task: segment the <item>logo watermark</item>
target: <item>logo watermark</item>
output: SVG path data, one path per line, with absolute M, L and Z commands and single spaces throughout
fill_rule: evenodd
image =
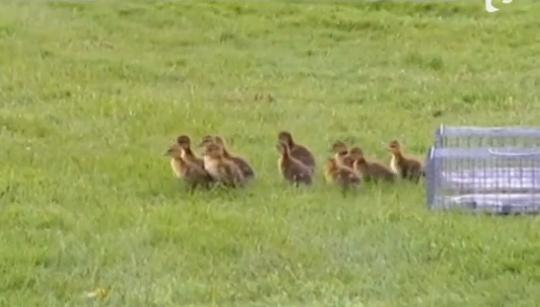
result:
M 485 8 L 488 13 L 493 13 L 498 11 L 499 9 L 494 6 L 493 4 L 493 0 L 485 0 Z M 508 4 L 512 2 L 514 0 L 503 0 L 501 1 L 505 4 Z

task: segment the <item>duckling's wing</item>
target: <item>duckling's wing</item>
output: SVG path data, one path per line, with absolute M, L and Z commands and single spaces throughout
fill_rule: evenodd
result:
M 301 145 L 295 145 L 295 146 L 291 151 L 291 155 L 302 163 L 310 168 L 314 168 L 315 166 L 315 160 L 313 154 L 305 147 Z
M 191 162 L 187 162 L 185 165 L 185 177 L 191 178 L 195 180 L 200 180 L 205 177 L 209 175 L 208 174 L 203 167 L 199 166 L 196 162 L 192 161 Z
M 392 173 L 390 170 L 383 165 L 379 163 L 375 162 L 371 162 L 368 167 L 371 173 L 377 176 L 384 176 L 388 174 L 388 173 Z
M 249 163 L 244 159 L 240 157 L 234 157 L 233 160 L 235 164 L 239 167 L 245 177 L 254 177 L 254 175 L 255 175 L 253 170 Z
M 359 176 L 354 170 L 350 169 L 343 169 L 343 176 L 345 181 L 350 184 L 355 184 L 360 183 L 361 180 Z
M 200 158 L 196 158 L 195 162 L 202 168 L 204 169 L 204 160 Z
M 223 163 L 219 165 L 219 171 L 221 175 L 222 181 L 228 184 L 237 185 L 237 184 L 242 182 L 243 178 L 241 171 L 239 169 L 234 163 L 227 161 L 228 162 Z
M 311 184 L 311 176 L 304 172 L 300 172 L 293 175 L 293 181 L 297 182 L 308 183 L 306 184 Z
M 377 163 L 375 163 L 374 166 L 377 167 L 377 174 L 383 179 L 387 181 L 393 181 L 397 179 L 398 175 L 385 166 L 381 164 Z

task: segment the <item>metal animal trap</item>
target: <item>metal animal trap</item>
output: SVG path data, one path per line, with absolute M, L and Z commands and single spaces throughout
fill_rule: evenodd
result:
M 500 128 L 458 127 L 448 127 L 442 126 L 436 130 L 435 142 L 428 154 L 426 164 L 427 196 L 428 206 L 432 209 L 462 209 L 477 212 L 483 212 L 507 214 L 536 213 L 540 211 L 540 129 L 512 127 Z

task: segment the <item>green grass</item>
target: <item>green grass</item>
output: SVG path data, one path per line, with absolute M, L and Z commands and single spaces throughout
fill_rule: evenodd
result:
M 4 0 L 0 4 L 0 306 L 535 306 L 540 299 L 540 226 L 538 218 L 477 216 L 428 212 L 422 185 L 365 186 L 355 195 L 342 196 L 337 188 L 323 184 L 320 168 L 313 188 L 296 190 L 284 184 L 277 171 L 276 132 L 286 128 L 316 153 L 320 167 L 327 155 L 330 143 L 340 138 L 363 146 L 369 155 L 388 160 L 382 143 L 399 137 L 410 152 L 422 156 L 431 144 L 434 129 L 441 123 L 476 125 L 537 125 L 540 112 L 540 4 L 535 0 L 516 0 L 496 14 L 486 14 L 480 1 L 463 0 L 445 3 L 342 1 L 259 1 L 26 1 Z M 234 151 L 250 158 L 259 179 L 245 190 L 186 194 L 181 183 L 174 179 L 163 152 L 180 132 L 197 139 L 210 132 L 224 135 Z M 97 288 L 111 289 L 105 301 L 86 298 L 86 293 Z M 253 99 L 258 94 L 273 95 L 274 101 Z

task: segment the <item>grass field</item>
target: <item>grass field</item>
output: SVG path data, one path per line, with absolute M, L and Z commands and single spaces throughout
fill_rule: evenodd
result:
M 320 166 L 328 155 L 330 143 L 340 138 L 363 146 L 372 157 L 389 160 L 382 144 L 399 137 L 410 152 L 422 157 L 431 143 L 434 129 L 441 123 L 476 125 L 538 125 L 540 113 L 540 4 L 535 0 L 516 0 L 496 14 L 486 14 L 481 1 L 427 2 L 311 1 L 139 1 L 27 1 L 1 0 L 0 9 L 0 306 L 439 306 L 536 306 L 540 300 L 540 219 L 529 217 L 496 217 L 433 213 L 426 209 L 423 185 L 365 186 L 355 195 L 342 196 L 336 188 L 325 184 L 319 167 L 315 186 L 297 190 L 284 184 L 276 169 L 276 134 L 285 128 L 315 152 Z M 223 134 L 234 152 L 250 158 L 259 179 L 244 190 L 186 194 L 181 183 L 175 180 L 163 152 L 179 133 L 187 133 L 197 140 L 207 133 Z M 88 292 L 100 287 L 109 290 L 104 299 L 86 297 Z M 259 93 L 274 99 L 254 99 Z

